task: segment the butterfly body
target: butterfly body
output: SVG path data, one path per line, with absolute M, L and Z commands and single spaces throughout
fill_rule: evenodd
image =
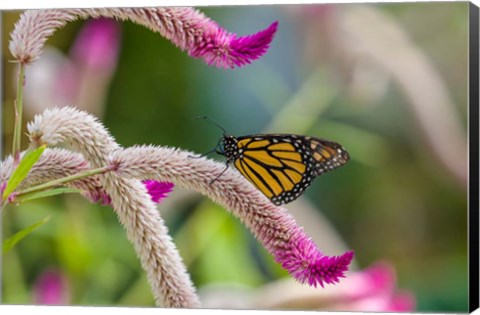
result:
M 224 135 L 220 140 L 216 152 L 226 157 L 228 163 L 233 163 L 238 171 L 275 204 L 279 205 L 290 202 L 298 198 L 317 176 L 334 169 L 348 162 L 350 156 L 339 144 L 328 140 L 305 136 L 289 134 L 260 134 L 238 137 Z

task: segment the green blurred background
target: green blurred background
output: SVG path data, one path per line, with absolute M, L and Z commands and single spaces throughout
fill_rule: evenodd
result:
M 334 227 L 336 236 L 347 248 L 356 250 L 356 265 L 362 269 L 377 261 L 389 261 L 396 269 L 398 286 L 415 294 L 418 311 L 466 311 L 468 302 L 466 152 L 455 149 L 466 143 L 467 101 L 468 3 L 398 3 L 400 4 L 285 6 L 204 7 L 201 11 L 227 29 L 240 35 L 250 34 L 265 28 L 275 20 L 279 20 L 279 29 L 267 54 L 250 65 L 232 71 L 209 67 L 203 61 L 190 58 L 159 35 L 130 22 L 120 23 L 121 39 L 118 62 L 98 113 L 114 137 L 123 146 L 148 143 L 171 146 L 202 153 L 211 149 L 222 134 L 218 129 L 194 118 L 205 114 L 219 121 L 233 136 L 271 131 L 305 134 L 339 141 L 353 158 L 346 166 L 318 178 L 304 196 Z M 4 256 L 2 268 L 3 303 L 34 304 L 35 283 L 45 270 L 59 270 L 68 283 L 68 303 L 78 305 L 154 305 L 148 283 L 132 248 L 110 207 L 91 204 L 80 196 L 69 195 L 8 207 L 2 218 L 3 238 L 49 215 L 51 219 Z M 176 189 L 169 200 L 159 206 L 197 288 L 216 283 L 227 283 L 249 287 L 258 287 L 287 275 L 238 220 L 200 195 Z M 11 58 L 8 48 L 9 35 L 20 12 L 2 12 L 3 76 L 3 133 L 4 155 L 10 153 L 13 124 L 13 100 L 15 96 L 15 65 L 8 62 Z M 54 34 L 46 44 L 67 54 L 85 21 L 72 22 Z M 437 125 L 452 119 L 461 132 L 441 127 L 445 135 L 435 132 Z M 432 108 L 430 124 L 420 117 L 421 106 Z M 428 80 L 440 83 L 441 89 L 429 90 Z M 29 104 L 26 100 L 26 122 L 39 110 L 28 111 Z M 412 54 L 422 57 L 414 59 L 421 67 L 408 61 Z M 453 158 L 445 164 L 443 154 Z M 420 74 L 426 66 L 428 77 Z M 384 37 L 393 41 L 378 43 Z M 422 93 L 409 93 L 417 87 Z M 439 97 L 448 100 L 437 105 Z

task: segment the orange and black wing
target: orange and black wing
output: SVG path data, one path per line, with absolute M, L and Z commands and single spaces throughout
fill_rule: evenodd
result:
M 339 167 L 343 165 L 348 162 L 350 158 L 348 152 L 339 144 L 335 142 L 323 139 L 320 139 L 312 137 L 305 137 L 307 143 L 309 147 L 312 158 L 314 164 L 314 168 L 313 166 L 315 176 L 318 176 L 324 173 Z
M 324 140 L 308 137 L 292 135 L 272 134 L 274 135 L 256 135 L 237 138 L 237 149 L 239 153 L 234 161 L 235 167 L 264 194 L 275 204 L 279 205 L 290 202 L 298 198 L 311 183 L 316 176 L 344 164 L 348 159 L 348 154 L 336 143 Z

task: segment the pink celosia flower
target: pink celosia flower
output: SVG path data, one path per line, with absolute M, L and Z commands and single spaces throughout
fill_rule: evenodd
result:
M 167 197 L 169 193 L 173 190 L 174 184 L 169 182 L 161 182 L 154 180 L 145 180 L 143 182 L 153 202 L 158 203 L 163 199 Z
M 57 270 L 48 270 L 43 273 L 40 276 L 37 280 L 34 286 L 35 304 L 46 305 L 64 305 L 68 304 L 69 296 L 68 292 L 68 288 L 65 277 Z
M 155 224 L 159 222 L 158 213 L 144 197 L 147 189 L 138 186 L 137 180 L 151 179 L 172 182 L 181 187 L 194 189 L 206 195 L 226 208 L 239 218 L 283 267 L 298 281 L 313 286 L 337 283 L 344 275 L 353 257 L 353 252 L 349 251 L 339 256 L 330 257 L 321 252 L 285 208 L 276 206 L 233 169 L 229 169 L 212 186 L 211 181 L 224 169 L 224 165 L 205 158 L 191 159 L 192 153 L 168 147 L 140 146 L 125 149 L 120 147 L 96 118 L 84 112 L 71 108 L 46 110 L 42 115 L 37 115 L 28 126 L 30 141 L 36 144 L 57 145 L 65 141 L 76 148 L 96 166 L 110 165 L 115 171 L 104 173 L 100 178 L 106 191 L 110 195 L 114 209 L 119 209 L 118 213 L 122 222 L 130 228 L 143 259 L 152 259 L 151 246 L 157 245 L 149 242 L 160 238 L 148 239 L 139 233 L 145 229 L 137 227 L 147 218 L 132 220 L 131 215 L 148 216 L 148 223 Z M 159 284 L 161 290 L 166 291 L 173 300 L 179 295 L 170 288 L 163 287 L 164 282 L 154 282 L 155 289 Z M 128 208 L 131 202 L 141 198 L 144 205 L 136 210 Z M 145 265 L 158 270 L 155 264 L 163 263 L 165 258 L 155 257 L 159 260 Z M 178 263 L 171 272 L 177 272 L 182 264 Z M 156 226 L 151 231 L 157 231 L 161 226 Z M 164 244 L 157 248 L 162 252 Z M 170 262 L 166 261 L 166 266 L 173 266 Z M 160 278 L 151 278 L 156 281 Z
M 303 231 L 300 227 L 295 226 L 290 228 L 292 229 L 289 241 L 283 246 L 278 246 L 274 251 L 275 260 L 280 263 L 291 275 L 301 283 L 305 283 L 315 287 L 319 285 L 324 288 L 324 284 L 334 284 L 339 282 L 341 278 L 345 277 L 344 273 L 348 270 L 349 265 L 354 255 L 353 251 L 349 251 L 339 256 L 327 256 L 320 252 L 315 244 Z
M 223 29 L 218 27 L 212 20 L 212 32 L 207 33 L 203 41 L 198 43 L 189 50 L 189 54 L 193 57 L 202 57 L 210 65 L 214 65 L 218 67 L 227 67 L 234 68 L 234 66 L 239 67 L 248 64 L 257 59 L 265 53 L 269 47 L 278 26 L 278 22 L 274 22 L 266 29 L 255 34 L 238 38 L 236 34 L 230 33 Z
M 161 34 L 182 50 L 187 51 L 190 56 L 197 58 L 202 58 L 210 65 L 227 68 L 239 67 L 248 64 L 262 56 L 267 51 L 279 24 L 275 21 L 268 28 L 255 34 L 241 37 L 228 32 L 196 9 L 185 7 L 168 7 L 166 8 L 122 8 L 51 10 L 30 10 L 25 12 L 17 23 L 11 35 L 12 39 L 9 44 L 9 49 L 16 60 L 22 63 L 28 64 L 38 59 L 46 40 L 56 29 L 64 26 L 67 22 L 82 18 L 92 18 L 107 17 L 133 21 Z
M 111 200 L 111 206 L 115 211 L 122 225 L 126 230 L 127 237 L 132 242 L 150 283 L 157 304 L 166 307 L 199 307 L 200 303 L 194 287 L 180 256 L 169 234 L 166 226 L 141 180 L 154 178 L 137 178 L 120 176 L 116 167 L 115 170 L 103 173 L 99 178 L 101 185 Z M 62 142 L 69 143 L 72 148 L 80 151 L 94 169 L 109 164 L 109 156 L 114 152 L 124 150 L 114 140 L 103 126 L 95 117 L 71 108 L 62 108 L 44 112 L 54 114 L 51 116 L 47 115 L 37 116 L 35 123 L 29 124 L 30 140 L 35 143 L 44 143 L 50 145 L 57 145 Z

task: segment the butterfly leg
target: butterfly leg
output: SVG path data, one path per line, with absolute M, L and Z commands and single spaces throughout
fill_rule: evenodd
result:
M 210 181 L 209 185 L 213 184 L 213 183 L 225 173 L 229 166 L 229 164 L 227 163 L 225 168 L 216 178 L 211 181 Z
M 200 155 L 190 155 L 187 157 L 192 158 L 201 158 L 206 156 L 212 153 L 216 152 L 216 148 L 214 148 L 214 149 Z

